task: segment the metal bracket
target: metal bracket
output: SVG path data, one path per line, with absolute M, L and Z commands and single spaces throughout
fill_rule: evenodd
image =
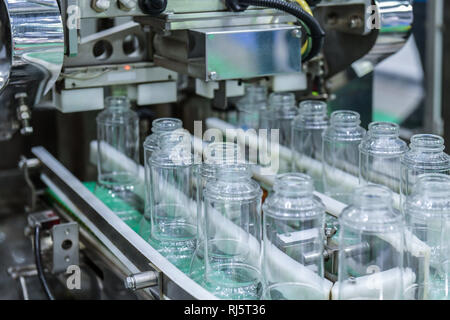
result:
M 38 168 L 41 164 L 40 160 L 39 160 L 35 158 L 31 159 L 27 159 L 26 157 L 22 156 L 21 155 L 21 160 L 20 160 L 18 165 L 19 169 L 23 170 L 24 176 L 26 183 L 29 188 L 31 193 L 31 197 L 29 206 L 26 206 L 25 209 L 27 212 L 31 212 L 35 211 L 36 207 L 37 199 L 37 192 L 36 188 L 34 184 L 30 178 L 29 171 L 29 169 Z
M 52 228 L 53 247 L 53 265 L 52 272 L 55 273 L 65 272 L 69 266 L 75 265 L 79 265 L 79 235 L 78 224 L 75 222 L 68 223 L 56 225 Z

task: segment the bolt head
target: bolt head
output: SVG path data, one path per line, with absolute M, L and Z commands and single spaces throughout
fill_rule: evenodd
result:
M 111 4 L 110 0 L 94 0 L 92 3 L 92 5 L 93 9 L 99 12 L 101 12 L 105 11 L 109 9 Z
M 125 286 L 126 288 L 131 290 L 135 290 L 136 286 L 135 282 L 133 278 L 134 277 L 127 277 L 125 280 Z
M 302 34 L 300 30 L 301 29 L 294 29 L 292 32 L 292 36 L 296 38 L 301 38 Z
M 210 73 L 209 71 L 208 77 L 209 79 L 214 81 L 218 79 L 218 75 L 217 72 L 213 71 L 211 71 Z

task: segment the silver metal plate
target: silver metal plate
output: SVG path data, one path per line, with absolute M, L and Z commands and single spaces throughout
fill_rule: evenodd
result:
M 53 265 L 52 272 L 55 273 L 65 272 L 69 266 L 79 266 L 79 238 L 78 225 L 75 221 L 63 224 L 55 225 L 52 230 L 53 246 Z
M 210 79 L 210 75 L 214 74 L 215 80 L 237 79 L 257 77 L 280 74 L 301 72 L 301 39 L 293 30 L 299 30 L 297 26 L 283 25 L 235 27 L 197 29 L 190 31 L 198 37 L 203 38 L 204 46 L 206 79 Z

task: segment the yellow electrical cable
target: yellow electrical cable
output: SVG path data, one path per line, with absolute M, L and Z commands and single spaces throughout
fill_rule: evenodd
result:
M 302 8 L 304 10 L 312 16 L 313 16 L 313 13 L 310 7 L 306 1 L 307 0 L 295 0 Z M 308 41 L 310 40 L 307 40 L 303 46 L 301 50 L 301 51 L 302 56 L 306 51 L 308 47 Z
M 312 16 L 313 16 L 313 13 L 311 9 L 306 0 L 295 0 L 304 10 Z

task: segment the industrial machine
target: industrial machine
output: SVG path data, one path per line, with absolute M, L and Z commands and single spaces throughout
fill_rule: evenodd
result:
M 216 116 L 227 122 L 233 116 L 235 100 L 244 94 L 244 84 L 255 82 L 263 83 L 273 92 L 294 91 L 298 99 L 329 100 L 337 90 L 350 81 L 370 73 L 378 63 L 401 49 L 408 38 L 412 22 L 412 5 L 410 0 L 320 0 L 293 1 L 271 0 L 21 0 L 1 0 L 0 6 L 0 132 L 2 163 L 6 166 L 15 161 L 18 155 L 25 155 L 20 162 L 20 175 L 12 175 L 18 179 L 24 174 L 26 183 L 16 187 L 22 190 L 19 202 L 27 204 L 28 221 L 14 220 L 16 231 L 26 229 L 28 235 L 36 224 L 43 226 L 42 249 L 48 270 L 62 285 L 73 274 L 66 269 L 73 265 L 83 265 L 83 291 L 80 295 L 62 287 L 60 297 L 118 298 L 175 299 L 213 299 L 214 296 L 174 266 L 122 221 L 80 181 L 95 180 L 95 134 L 94 113 L 104 108 L 105 97 L 119 93 L 129 97 L 141 118 L 140 128 L 142 139 L 149 133 L 151 119 L 163 116 L 174 116 L 183 119 L 186 128 L 192 130 L 194 121 Z M 10 261 L 9 277 L 2 280 L 17 284 L 23 298 L 32 298 L 30 279 L 41 272 L 32 266 L 19 267 L 20 263 Z M 323 196 L 329 214 L 337 216 L 343 205 Z M 311 9 L 311 15 L 306 11 L 303 2 Z M 328 259 L 334 259 L 332 249 Z

